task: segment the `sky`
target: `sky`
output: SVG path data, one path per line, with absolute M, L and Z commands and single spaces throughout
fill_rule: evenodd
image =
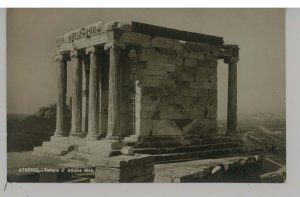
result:
M 226 44 L 238 44 L 240 48 L 240 60 L 238 64 L 238 114 L 266 113 L 285 114 L 285 9 L 173 9 L 54 9 L 7 9 L 7 113 L 14 113 L 29 114 L 33 113 L 43 106 L 56 102 L 57 75 L 58 67 L 52 60 L 54 55 L 57 36 L 78 28 L 100 21 L 106 22 L 111 21 L 127 22 L 136 21 L 188 31 L 219 36 L 223 37 Z M 220 60 L 218 66 L 218 118 L 226 117 L 228 66 Z M 68 69 L 68 96 L 71 96 L 71 87 L 72 69 Z

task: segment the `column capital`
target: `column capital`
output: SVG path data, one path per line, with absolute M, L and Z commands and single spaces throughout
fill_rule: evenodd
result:
M 54 63 L 55 62 L 60 61 L 70 61 L 70 56 L 67 54 L 57 54 L 59 55 L 55 55 L 53 58 Z
M 81 56 L 85 55 L 84 54 L 83 52 L 84 51 L 74 50 L 70 52 L 70 56 L 71 58 L 76 57 L 74 58 Z
M 226 58 L 224 59 L 224 63 L 228 64 L 228 63 L 232 64 L 233 63 L 237 63 L 239 61 L 239 57 L 229 57 L 231 58 Z
M 112 49 L 117 48 L 123 49 L 123 51 L 126 47 L 126 45 L 122 42 L 108 42 L 110 43 L 106 43 L 104 46 L 104 50 L 108 50 L 112 48 Z
M 232 57 L 229 59 L 229 63 L 237 63 L 239 61 L 239 57 Z
M 90 47 L 85 49 L 85 54 L 87 55 L 91 53 L 96 53 L 97 49 L 96 47 Z

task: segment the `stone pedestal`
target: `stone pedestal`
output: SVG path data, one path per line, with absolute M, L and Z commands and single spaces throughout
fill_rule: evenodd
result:
M 84 144 L 80 146 L 79 145 L 78 151 L 83 153 L 95 155 L 102 157 L 109 157 L 120 154 L 121 149 L 123 148 L 123 144 L 120 142 L 116 141 L 116 142 L 105 140 L 95 140 L 91 141 L 88 141 Z
M 154 182 L 154 173 L 153 175 L 154 168 L 154 164 L 151 158 L 149 157 L 127 156 L 118 156 L 106 160 L 105 159 L 103 163 L 99 163 L 95 173 L 95 182 L 121 182 L 125 183 L 132 182 Z

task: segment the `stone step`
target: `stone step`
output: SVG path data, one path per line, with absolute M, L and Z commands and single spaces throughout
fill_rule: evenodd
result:
M 217 136 L 213 137 L 209 137 L 201 139 L 196 139 L 176 140 L 165 140 L 149 141 L 129 142 L 128 141 L 126 145 L 131 146 L 137 149 L 142 148 L 151 148 L 166 147 L 170 147 L 188 145 L 199 145 L 212 144 L 230 142 L 238 142 L 242 143 L 242 141 L 241 139 L 237 137 L 227 136 Z
M 242 143 L 238 142 L 230 142 L 228 143 L 223 143 L 211 144 L 201 145 L 181 146 L 168 147 L 150 148 L 143 148 L 133 149 L 134 154 L 135 153 L 142 154 L 158 154 L 177 153 L 192 152 L 196 151 L 213 150 L 215 149 L 230 148 L 242 146 Z
M 69 157 L 68 157 L 67 161 L 83 164 L 90 165 L 92 163 L 93 163 L 103 160 L 103 157 L 100 157 L 100 156 L 87 153 L 81 152 L 75 152 Z
M 206 150 L 201 150 L 177 153 L 153 154 L 136 154 L 139 155 L 147 155 L 153 158 L 155 163 L 175 162 L 182 161 L 197 159 L 208 158 L 213 158 L 222 156 L 227 155 L 241 153 L 239 154 L 246 153 L 251 152 L 251 153 L 259 151 L 262 151 L 252 147 L 247 147 L 237 146 L 237 144 L 230 144 L 226 143 L 228 144 L 218 144 L 218 146 L 214 145 L 214 147 L 209 147 L 212 149 Z M 68 158 L 68 161 L 78 163 L 84 164 L 93 165 L 97 164 L 97 162 L 101 162 L 104 158 L 98 155 L 90 154 L 91 153 L 78 152 L 74 152 L 71 157 Z M 202 147 L 200 146 L 196 146 L 196 148 Z M 236 145 L 233 148 L 232 145 Z
M 61 182 L 64 183 L 90 183 L 90 178 L 77 178 L 69 181 Z
M 233 148 L 227 148 L 211 150 L 199 151 L 180 153 L 162 154 L 152 155 L 153 158 L 155 163 L 159 163 L 174 162 L 191 160 L 196 159 L 201 159 L 212 158 L 223 157 L 226 155 L 238 154 L 247 153 L 255 153 L 261 150 L 252 149 L 251 147 L 235 147 Z
M 66 155 L 64 154 L 68 153 L 68 151 L 59 149 L 57 148 L 52 147 L 52 148 L 45 147 L 41 146 L 43 147 L 34 147 L 34 152 L 38 153 L 37 154 L 39 153 L 47 155 L 47 154 L 51 155 L 55 155 L 59 156 Z
M 68 152 L 73 150 L 74 149 L 74 145 L 66 143 L 61 142 L 57 142 L 45 141 L 47 142 L 43 142 L 42 147 L 49 148 L 51 149 L 54 148 L 63 150 L 68 151 Z
M 110 143 L 104 140 L 100 140 L 96 141 L 93 141 L 87 144 L 81 145 L 78 148 L 78 152 L 86 153 L 94 155 L 98 155 L 104 157 L 109 157 L 119 155 L 121 154 L 121 150 L 123 146 L 124 145 L 120 142 L 114 142 Z
M 257 172 L 261 169 L 261 155 L 255 155 L 251 156 L 247 155 L 248 156 L 231 157 L 227 157 L 215 159 L 205 159 L 174 163 L 170 164 L 159 164 L 155 166 L 155 183 L 190 182 L 260 182 L 260 180 Z

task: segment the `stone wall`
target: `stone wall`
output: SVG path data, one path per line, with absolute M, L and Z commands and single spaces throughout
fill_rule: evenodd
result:
M 104 159 L 97 163 L 95 174 L 95 182 L 125 183 L 134 182 L 153 182 L 155 176 L 153 172 L 154 170 L 154 166 L 153 159 L 148 156 L 126 156 L 123 155 L 114 157 Z
M 137 48 L 135 61 L 131 60 L 130 69 L 131 69 L 130 80 L 135 82 L 136 115 L 137 119 L 136 124 L 136 130 L 139 129 L 141 136 L 183 136 L 187 137 L 202 136 L 208 133 L 212 133 L 216 131 L 217 101 L 217 59 L 214 55 L 209 45 L 199 44 L 193 43 L 192 45 L 184 44 L 185 47 L 176 49 L 175 45 L 170 46 L 169 39 L 163 38 L 154 38 L 152 41 L 152 46 Z

